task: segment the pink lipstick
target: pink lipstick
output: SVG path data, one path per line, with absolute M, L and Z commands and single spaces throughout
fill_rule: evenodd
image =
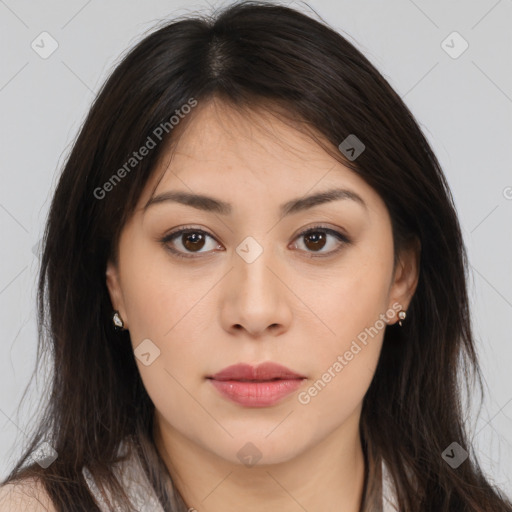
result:
M 266 407 L 276 404 L 298 388 L 306 377 L 276 363 L 267 362 L 254 367 L 248 364 L 238 364 L 230 366 L 211 376 L 207 377 L 221 395 L 240 405 L 248 407 Z

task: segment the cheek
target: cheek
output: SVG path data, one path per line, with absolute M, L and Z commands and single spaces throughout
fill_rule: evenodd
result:
M 298 396 L 299 403 L 316 410 L 324 419 L 327 424 L 340 424 L 353 412 L 362 401 L 372 381 L 380 355 L 386 324 L 378 315 L 369 315 L 369 309 L 357 310 L 353 307 L 341 313 L 332 322 L 336 336 L 331 336 L 331 343 L 319 342 L 314 351 L 314 367 L 308 387 Z
M 353 360 L 342 362 L 335 357 L 331 358 L 329 364 L 325 366 L 307 388 L 298 396 L 298 400 L 304 412 L 310 420 L 315 418 L 322 419 L 316 427 L 320 433 L 324 429 L 328 431 L 341 425 L 358 410 L 372 381 L 378 359 L 381 343 L 379 339 L 374 339 L 371 346 L 361 347 L 361 351 L 353 356 Z
M 335 274 L 318 281 L 321 285 L 314 288 L 315 292 L 309 294 L 309 302 L 315 305 L 315 310 L 325 326 L 321 328 L 325 331 L 324 345 L 329 353 L 348 350 L 351 340 L 355 338 L 366 329 L 374 326 L 382 314 L 388 309 L 389 287 L 392 269 L 392 253 L 386 258 L 384 250 L 379 257 L 372 251 L 357 250 L 344 263 L 343 267 L 336 269 Z M 379 322 L 377 328 L 381 331 L 384 326 Z
M 371 382 L 378 362 L 384 334 L 387 325 L 383 319 L 388 308 L 388 292 L 392 269 L 392 248 L 386 240 L 376 237 L 371 240 L 378 245 L 379 251 L 372 250 L 370 242 L 367 246 L 361 246 L 345 260 L 343 266 L 337 269 L 335 278 L 325 279 L 321 288 L 316 288 L 315 296 L 310 293 L 309 300 L 316 305 L 316 310 L 324 325 L 321 325 L 323 335 L 315 337 L 318 341 L 315 347 L 315 373 L 311 387 L 304 397 L 304 401 L 316 402 L 316 407 L 341 417 L 354 408 L 363 398 Z
M 201 300 L 213 284 L 199 278 L 192 272 L 185 273 L 169 263 L 169 257 L 164 250 L 153 247 L 138 247 L 134 246 L 125 252 L 125 257 L 122 268 L 123 292 L 132 346 L 137 356 L 137 348 L 144 342 L 150 349 L 152 363 L 146 366 L 140 358 L 136 360 L 143 382 L 155 405 L 164 404 L 171 407 L 175 404 L 182 404 L 183 387 L 179 384 L 187 385 L 193 377 L 197 378 L 199 361 L 204 358 L 204 349 L 199 342 L 205 337 L 199 335 L 202 326 L 198 319 L 206 318 L 203 304 Z M 158 355 L 153 360 L 153 353 Z
M 164 340 L 167 336 L 171 336 L 182 318 L 186 316 L 198 302 L 204 292 L 204 279 L 198 280 L 194 273 L 189 271 L 185 274 L 178 266 L 170 261 L 170 257 L 164 249 L 155 244 L 135 244 L 125 250 L 125 256 L 122 267 L 123 295 L 129 321 L 129 327 L 132 340 L 136 345 L 139 340 L 149 337 Z

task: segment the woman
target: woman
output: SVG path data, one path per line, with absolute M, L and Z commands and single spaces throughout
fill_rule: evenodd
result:
M 30 506 L 32 510 L 143 510 L 147 511 L 314 510 L 430 512 L 455 511 L 511 511 L 511 503 L 485 479 L 468 442 L 459 401 L 462 385 L 479 374 L 471 329 L 465 276 L 467 263 L 460 228 L 447 183 L 436 158 L 407 107 L 365 57 L 334 30 L 294 10 L 268 3 L 246 2 L 229 7 L 212 20 L 197 17 L 175 21 L 150 34 L 125 57 L 103 87 L 78 136 L 57 187 L 48 219 L 39 285 L 40 352 L 52 355 L 54 370 L 45 418 L 26 452 L 4 483 L 1 511 Z

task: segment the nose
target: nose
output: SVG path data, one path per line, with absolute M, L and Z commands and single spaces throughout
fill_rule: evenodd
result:
M 224 329 L 233 334 L 241 336 L 243 331 L 252 337 L 279 336 L 288 330 L 292 320 L 292 313 L 289 301 L 293 294 L 286 285 L 286 277 L 275 260 L 271 258 L 271 250 L 264 250 L 255 261 L 249 263 L 237 254 L 234 255 L 234 267 L 226 277 L 224 284 L 223 301 L 221 313 L 221 319 Z

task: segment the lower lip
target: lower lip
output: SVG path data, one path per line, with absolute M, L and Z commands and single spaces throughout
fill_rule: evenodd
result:
M 213 385 L 223 396 L 240 405 L 250 407 L 266 407 L 275 404 L 299 388 L 304 379 L 300 378 L 298 379 L 288 379 L 269 381 L 254 382 L 232 381 L 221 381 L 209 379 Z

